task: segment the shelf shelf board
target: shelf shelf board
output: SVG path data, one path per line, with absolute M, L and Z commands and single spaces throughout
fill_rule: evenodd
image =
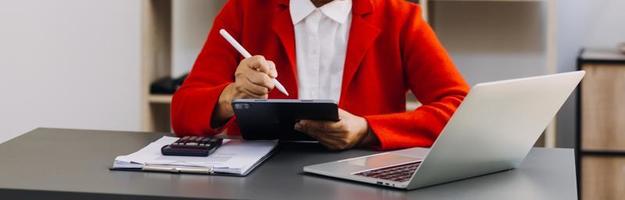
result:
M 173 95 L 165 94 L 150 94 L 148 97 L 148 102 L 152 103 L 163 104 L 170 104 L 172 99 Z

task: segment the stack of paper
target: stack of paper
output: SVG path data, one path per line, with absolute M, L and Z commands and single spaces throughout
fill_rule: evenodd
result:
M 115 160 L 112 169 L 125 170 L 159 171 L 185 173 L 204 173 L 209 174 L 218 173 L 244 176 L 266 159 L 277 145 L 277 141 L 253 141 L 231 140 L 224 140 L 222 146 L 213 153 L 207 157 L 173 156 L 166 156 L 161 154 L 161 147 L 175 142 L 178 138 L 165 136 L 132 154 L 119 156 Z

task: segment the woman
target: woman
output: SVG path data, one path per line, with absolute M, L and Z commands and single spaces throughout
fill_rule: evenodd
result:
M 468 87 L 428 24 L 421 17 L 419 5 L 401 0 L 267 0 L 259 1 L 229 0 L 216 18 L 203 49 L 200 53 L 190 75 L 174 97 L 172 105 L 172 125 L 177 135 L 213 135 L 225 130 L 230 134 L 238 134 L 238 129 L 230 103 L 236 98 L 272 98 L 333 99 L 338 102 L 340 122 L 304 120 L 298 122 L 294 128 L 311 136 L 330 149 L 346 149 L 354 147 L 371 147 L 381 149 L 393 149 L 420 146 L 426 147 L 431 145 L 467 93 Z M 228 30 L 247 50 L 258 55 L 244 60 L 217 32 L 222 28 Z M 405 95 L 409 89 L 423 105 L 413 111 L 405 111 Z M 277 78 L 291 94 L 287 96 L 274 89 L 271 78 Z

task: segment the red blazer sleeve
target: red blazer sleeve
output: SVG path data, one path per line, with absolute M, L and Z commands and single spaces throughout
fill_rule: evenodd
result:
M 468 86 L 461 75 L 456 69 L 449 56 L 438 40 L 430 27 L 422 18 L 419 9 L 414 9 L 409 20 L 403 26 L 400 37 L 402 54 L 402 61 L 408 86 L 422 105 L 414 111 L 399 113 L 364 116 L 368 122 L 370 130 L 376 135 L 380 142 L 379 149 L 394 149 L 418 146 L 427 147 L 432 145 L 445 125 L 468 92 Z
M 226 86 L 234 81 L 234 73 L 241 58 L 237 53 L 225 40 L 221 38 L 218 32 L 220 28 L 226 28 L 236 39 L 240 34 L 240 22 L 235 21 L 241 19 L 239 10 L 240 6 L 236 5 L 239 1 L 228 1 L 216 18 L 212 30 L 210 31 L 202 50 L 197 58 L 192 70 L 182 86 L 175 94 L 172 101 L 171 114 L 171 119 L 173 130 L 178 135 L 213 135 L 219 133 L 225 128 L 235 126 L 233 118 L 223 127 L 211 127 L 211 118 L 220 95 Z

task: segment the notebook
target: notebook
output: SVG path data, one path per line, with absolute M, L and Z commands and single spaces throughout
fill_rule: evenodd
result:
M 161 147 L 174 142 L 179 138 L 176 137 L 164 136 L 136 152 L 127 155 L 123 155 L 116 157 L 110 170 L 139 171 L 150 171 L 180 173 L 211 174 L 242 176 L 246 176 L 256 167 L 269 157 L 274 149 L 278 144 L 278 140 L 252 141 L 234 140 L 224 139 L 222 146 L 213 153 L 207 157 L 173 156 L 166 156 L 161 154 Z

